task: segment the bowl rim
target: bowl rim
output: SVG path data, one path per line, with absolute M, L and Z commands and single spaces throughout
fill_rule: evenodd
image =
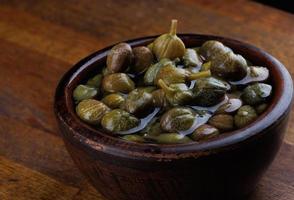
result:
M 165 145 L 159 144 L 137 143 L 126 141 L 116 137 L 110 136 L 90 126 L 79 120 L 74 111 L 70 106 L 73 101 L 72 97 L 69 93 L 70 84 L 76 79 L 81 72 L 94 63 L 106 57 L 107 53 L 114 45 L 109 46 L 91 54 L 80 61 L 64 74 L 59 83 L 56 89 L 54 105 L 55 114 L 60 126 L 66 126 L 71 137 L 76 142 L 81 144 L 93 152 L 99 151 L 116 156 L 126 157 L 136 159 L 166 159 L 170 160 L 191 157 L 196 157 L 203 156 L 234 148 L 243 143 L 255 138 L 261 134 L 266 134 L 267 130 L 279 123 L 290 109 L 292 103 L 293 93 L 293 85 L 291 77 L 286 68 L 275 58 L 266 52 L 250 44 L 230 38 L 212 35 L 192 34 L 177 34 L 184 41 L 190 39 L 205 41 L 210 40 L 217 40 L 221 42 L 235 50 L 232 46 L 237 47 L 254 55 L 264 62 L 270 64 L 271 68 L 270 72 L 274 79 L 278 79 L 274 86 L 275 94 L 271 104 L 267 110 L 254 122 L 244 128 L 233 131 L 211 140 L 195 144 L 195 142 L 184 144 Z M 158 35 L 143 37 L 130 40 L 124 41 L 132 46 L 137 46 L 141 44 L 153 41 Z

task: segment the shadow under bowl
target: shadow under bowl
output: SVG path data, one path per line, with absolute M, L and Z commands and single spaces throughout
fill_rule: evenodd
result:
M 251 45 L 232 39 L 217 36 L 190 34 L 178 34 L 187 47 L 199 46 L 207 40 L 218 40 L 233 49 L 235 53 L 239 53 L 256 65 L 265 66 L 269 69 L 274 92 L 268 109 L 253 123 L 241 129 L 222 135 L 216 139 L 205 142 L 174 145 L 143 144 L 128 142 L 108 135 L 82 122 L 75 114 L 72 96 L 72 91 L 78 84 L 97 73 L 105 64 L 107 53 L 112 46 L 106 48 L 96 52 L 85 58 L 70 69 L 62 78 L 56 90 L 55 101 L 55 114 L 67 149 L 77 166 L 99 192 L 109 200 L 173 200 L 218 199 L 236 199 L 246 196 L 252 192 L 263 174 L 273 160 L 282 142 L 286 127 L 291 107 L 293 92 L 292 80 L 286 68 L 277 60 L 266 52 Z M 127 41 L 132 47 L 146 45 L 153 41 L 158 36 L 151 36 Z

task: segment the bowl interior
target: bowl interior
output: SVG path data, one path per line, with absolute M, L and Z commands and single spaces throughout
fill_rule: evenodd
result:
M 74 102 L 72 98 L 73 89 L 79 84 L 96 74 L 101 68 L 105 66 L 107 53 L 112 46 L 103 49 L 83 59 L 72 68 L 66 74 L 62 79 L 56 91 L 56 102 L 55 111 L 59 117 L 69 126 L 75 131 L 72 133 L 87 145 L 93 148 L 98 145 L 107 146 L 109 151 L 116 154 L 127 153 L 135 154 L 137 152 L 139 156 L 142 152 L 151 154 L 158 153 L 172 154 L 177 153 L 198 153 L 206 151 L 214 151 L 219 148 L 226 147 L 236 144 L 263 132 L 272 125 L 277 122 L 287 110 L 291 104 L 293 88 L 291 77 L 283 65 L 273 57 L 265 52 L 251 45 L 235 40 L 216 36 L 189 34 L 179 34 L 179 35 L 187 47 L 192 47 L 199 46 L 204 42 L 208 40 L 217 40 L 232 48 L 234 52 L 240 54 L 257 66 L 264 66 L 268 68 L 270 72 L 270 81 L 273 86 L 273 97 L 267 110 L 254 122 L 244 128 L 229 132 L 209 141 L 201 142 L 196 144 L 194 143 L 171 145 L 145 144 L 129 142 L 109 135 L 97 130 L 83 122 L 76 116 L 74 108 Z M 127 41 L 132 47 L 146 45 L 153 41 L 156 36 L 153 36 Z

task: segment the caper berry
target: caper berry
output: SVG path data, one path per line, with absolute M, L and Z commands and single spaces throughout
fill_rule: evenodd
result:
M 123 93 L 127 93 L 135 89 L 135 85 L 134 83 L 128 75 L 124 73 L 113 73 L 115 74 L 110 74 L 104 77 L 102 83 L 102 87 L 104 91 L 112 93 L 120 92 Z
M 133 56 L 132 49 L 130 45 L 126 43 L 119 43 L 112 48 L 108 54 L 107 59 L 107 69 L 112 73 L 122 72 L 127 69 L 132 62 L 133 58 Z
M 225 46 L 220 42 L 214 40 L 210 40 L 208 41 L 207 41 L 200 47 L 199 52 L 205 59 L 209 61 L 214 59 L 222 55 L 223 54 L 233 51 L 231 49 Z
M 101 122 L 102 127 L 110 131 L 115 132 L 125 131 L 135 127 L 139 125 L 140 120 L 133 116 L 129 113 L 123 110 L 119 109 L 115 109 L 105 114 L 102 119 Z
M 213 116 L 209 119 L 208 123 L 223 132 L 230 131 L 234 129 L 234 117 L 230 115 L 226 114 L 218 114 Z
M 161 123 L 161 127 L 164 131 L 171 132 L 176 132 L 188 130 L 194 123 L 196 119 L 195 116 L 197 115 L 191 109 L 183 107 L 175 107 L 166 112 L 161 118 L 160 123 Z
M 76 110 L 77 115 L 84 121 L 90 124 L 97 125 L 99 125 L 102 118 L 106 113 L 110 111 L 110 109 L 103 103 L 99 101 L 92 99 L 85 99 L 87 100 L 83 100 L 77 105 Z
M 269 104 L 264 103 L 263 104 L 257 105 L 255 108 L 255 109 L 257 113 L 257 114 L 261 114 L 262 113 L 267 109 L 268 105 Z
M 147 47 L 141 46 L 140 47 L 136 47 L 133 49 L 134 59 L 134 63 L 131 69 L 136 73 L 139 74 L 147 70 L 149 66 L 153 63 L 154 58 L 152 53 Z
M 260 104 L 265 102 L 267 98 L 271 95 L 272 86 L 267 84 L 261 83 L 255 83 L 255 84 L 247 86 L 244 90 L 241 96 L 242 99 L 246 104 L 251 105 L 255 105 Z
M 183 57 L 183 59 L 185 67 L 197 66 L 201 66 L 202 63 L 198 55 L 196 50 L 192 49 L 186 49 L 185 53 Z
M 134 135 L 125 135 L 121 137 L 122 139 L 133 142 L 137 142 L 141 143 L 145 142 L 145 140 L 142 136 L 133 134 Z
M 97 88 L 101 88 L 100 87 L 102 80 L 103 77 L 102 74 L 99 74 L 93 77 L 87 81 L 87 85 L 90 86 Z
M 219 136 L 219 130 L 216 128 L 212 126 L 207 124 L 204 124 L 200 126 L 192 133 L 191 138 L 195 141 L 202 141 L 207 140 L 211 138 L 216 137 L 218 134 Z
M 151 93 L 144 91 L 144 89 L 136 89 L 132 91 L 131 91 L 127 97 L 122 107 L 124 109 L 128 112 L 136 115 L 144 113 L 144 111 L 148 111 L 153 105 L 153 98 Z
M 210 69 L 213 76 L 219 77 L 224 79 L 226 80 L 237 81 L 243 79 L 247 74 L 247 69 L 248 67 L 246 61 L 241 55 L 237 55 L 232 52 L 227 52 L 229 53 L 223 54 L 215 59 L 211 60 L 211 65 Z
M 153 52 L 156 56 L 158 60 L 165 58 L 173 59 L 177 58 L 181 58 L 184 56 L 185 52 L 185 46 L 182 40 L 176 35 L 177 27 L 177 20 L 172 20 L 171 26 L 170 28 L 170 32 L 166 34 L 164 34 L 155 39 L 153 43 L 152 50 Z
M 224 97 L 226 92 L 229 88 L 228 84 L 222 81 L 212 77 L 208 77 L 210 78 L 204 78 L 197 80 L 195 85 L 193 89 L 193 93 L 194 98 L 193 102 L 195 105 L 202 106 L 212 106 L 222 101 Z
M 73 98 L 77 101 L 79 101 L 87 99 L 93 98 L 98 95 L 98 89 L 90 86 L 84 85 L 79 85 L 74 89 L 73 94 Z
M 118 93 L 114 93 L 112 94 L 106 95 L 101 101 L 106 104 L 106 105 L 112 109 L 118 108 L 125 102 L 125 98 L 120 94 Z
M 152 138 L 158 143 L 163 144 L 175 144 L 188 143 L 193 141 L 188 137 L 177 133 L 176 133 L 163 133 L 158 136 Z
M 246 105 L 240 108 L 237 113 L 234 117 L 234 122 L 236 126 L 236 127 L 241 128 L 251 123 L 257 118 L 257 114 L 255 110 L 252 106 Z

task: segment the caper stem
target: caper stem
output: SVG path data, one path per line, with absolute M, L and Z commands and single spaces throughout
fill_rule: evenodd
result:
M 211 75 L 211 74 L 210 70 L 206 70 L 208 71 L 205 71 L 194 73 L 190 75 L 189 76 L 189 80 L 197 80 L 195 79 L 210 77 Z
M 177 31 L 177 21 L 178 20 L 174 19 L 171 21 L 170 34 L 172 35 L 176 35 Z
M 171 88 L 161 79 L 158 80 L 158 85 L 166 92 L 172 92 L 175 90 Z

